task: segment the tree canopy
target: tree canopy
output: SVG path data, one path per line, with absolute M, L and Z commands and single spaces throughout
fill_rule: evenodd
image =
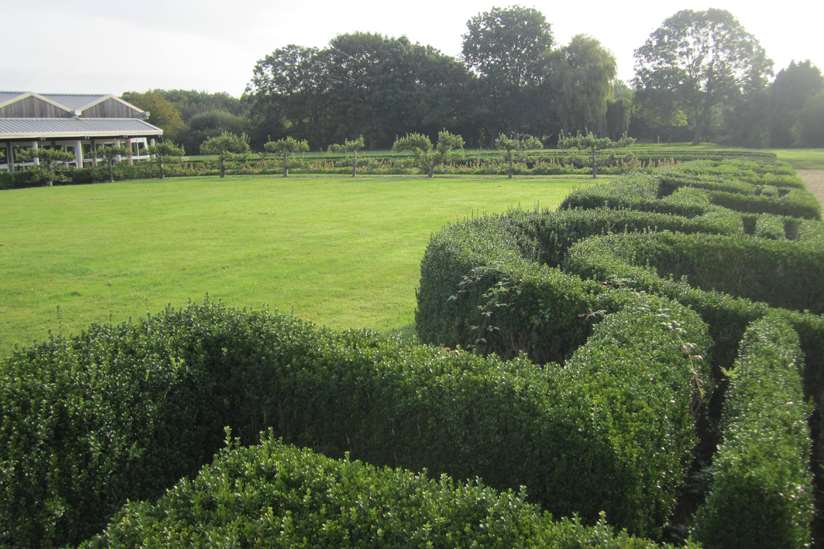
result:
M 714 129 L 723 124 L 724 118 L 740 99 L 763 89 L 771 72 L 772 63 L 756 38 L 747 31 L 734 16 L 727 11 L 718 9 L 696 10 L 681 10 L 666 20 L 635 53 L 637 95 L 640 101 L 656 103 L 655 110 L 675 118 L 679 112 L 685 115 L 695 141 L 710 137 Z

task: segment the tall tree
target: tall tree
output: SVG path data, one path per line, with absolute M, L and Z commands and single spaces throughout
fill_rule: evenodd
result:
M 612 89 L 616 71 L 616 61 L 612 54 L 608 51 L 594 38 L 583 35 L 576 35 L 570 43 L 552 54 L 552 75 L 559 90 L 558 97 L 558 109 L 561 126 L 566 132 L 591 131 L 598 133 L 604 131 L 606 124 L 607 101 Z
M 801 144 L 810 147 L 824 147 L 824 92 L 807 100 L 800 118 L 800 126 Z
M 179 110 L 160 93 L 157 91 L 149 91 L 144 93 L 132 92 L 127 92 L 123 94 L 123 99 L 150 113 L 148 122 L 164 130 L 164 135 L 171 139 L 178 139 L 185 130 L 185 124 Z
M 811 98 L 824 90 L 824 79 L 819 69 L 809 61 L 797 63 L 793 61 L 788 67 L 778 72 L 770 90 L 770 145 L 777 147 L 786 147 L 797 145 L 800 139 L 800 115 L 807 101 Z
M 772 63 L 756 38 L 748 32 L 732 14 L 725 10 L 709 9 L 705 11 L 682 10 L 666 20 L 635 53 L 636 63 L 636 87 L 642 92 L 638 96 L 641 101 L 656 100 L 660 111 L 668 111 L 674 117 L 678 111 L 684 112 L 696 142 L 709 137 L 713 128 L 723 124 L 725 118 L 741 98 L 763 89 L 771 72 Z
M 546 87 L 548 55 L 553 43 L 553 37 L 550 25 L 540 11 L 516 5 L 504 8 L 495 8 L 472 17 L 467 23 L 467 31 L 463 36 L 462 54 L 465 62 L 479 78 L 475 99 L 481 103 L 480 115 L 485 121 L 486 135 L 494 135 L 500 132 L 522 131 L 540 134 L 551 117 Z

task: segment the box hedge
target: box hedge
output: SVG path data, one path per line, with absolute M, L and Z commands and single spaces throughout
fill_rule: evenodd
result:
M 182 476 L 193 474 L 221 445 L 223 426 L 229 425 L 245 443 L 255 442 L 258 431 L 270 426 L 283 439 L 336 456 L 346 452 L 370 462 L 448 473 L 460 479 L 479 477 L 496 488 L 528 486 L 532 500 L 561 515 L 577 513 L 590 522 L 604 509 L 610 522 L 642 534 L 656 533 L 671 512 L 696 435 L 689 417 L 694 393 L 709 383 L 685 346 L 701 355 L 708 344 L 703 324 L 694 313 L 657 297 L 626 296 L 634 311 L 609 316 L 571 361 L 577 366 L 560 369 L 552 364 L 540 368 L 523 358 L 509 361 L 423 346 L 408 346 L 364 333 L 332 333 L 282 315 L 238 311 L 207 303 L 164 312 L 135 324 L 95 326 L 71 340 L 55 339 L 16 353 L 5 362 L 0 377 L 0 488 L 0 544 L 33 546 L 75 543 L 96 532 L 126 499 L 151 499 Z M 611 357 L 600 369 L 588 364 L 587 355 Z M 626 341 L 627 352 L 614 353 L 615 341 Z
M 578 519 L 556 519 L 525 500 L 523 493 L 497 492 L 478 482 L 458 483 L 446 476 L 435 479 L 400 469 L 380 468 L 350 458 L 335 460 L 305 449 L 297 449 L 266 436 L 258 447 L 227 447 L 193 479 L 183 479 L 156 502 L 132 502 L 115 516 L 105 532 L 80 546 L 86 549 L 108 547 L 252 547 L 259 546 L 291 548 L 300 547 L 521 547 L 599 547 L 652 548 L 656 543 L 611 530 L 603 521 L 594 526 L 584 526 Z
M 812 496 L 813 488 L 809 464 L 811 445 L 807 419 L 811 411 L 804 399 L 801 377 L 803 359 L 797 334 L 780 315 L 771 314 L 750 325 L 744 335 L 734 367 L 722 414 L 722 441 L 713 460 L 709 493 L 696 518 L 695 535 L 706 548 L 752 547 L 795 548 L 810 546 L 813 514 Z

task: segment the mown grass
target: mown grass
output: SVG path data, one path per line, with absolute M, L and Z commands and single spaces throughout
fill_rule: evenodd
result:
M 431 233 L 453 220 L 514 207 L 555 207 L 571 190 L 591 184 L 587 178 L 551 177 L 506 179 L 489 177 L 441 177 L 431 180 L 414 177 L 301 177 L 190 178 L 4 191 L 0 195 L 0 355 L 6 355 L 12 347 L 54 333 L 71 334 L 92 321 L 119 320 L 208 295 L 234 305 L 271 305 L 332 327 L 368 327 L 383 330 L 403 328 L 412 324 L 420 260 Z
M 770 149 L 769 151 L 775 153 L 779 159 L 787 162 L 798 170 L 824 170 L 824 148 L 813 149 L 808 148 L 804 149 Z

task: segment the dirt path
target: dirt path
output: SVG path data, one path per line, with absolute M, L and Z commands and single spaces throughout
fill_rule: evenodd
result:
M 808 190 L 816 196 L 820 204 L 824 205 L 824 170 L 796 170 L 804 182 Z

